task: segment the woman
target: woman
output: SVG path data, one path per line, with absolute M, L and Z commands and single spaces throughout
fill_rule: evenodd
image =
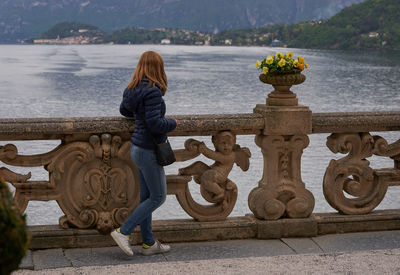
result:
M 140 58 L 135 71 L 130 82 L 124 92 L 122 102 L 120 106 L 120 113 L 125 116 L 135 118 L 135 128 L 131 138 L 132 145 L 130 149 L 130 155 L 138 170 L 138 175 L 140 187 L 140 204 L 128 218 L 122 226 L 111 233 L 112 237 L 118 245 L 127 255 L 132 256 L 133 252 L 129 244 L 129 236 L 137 225 L 140 225 L 143 244 L 142 247 L 142 254 L 149 255 L 167 252 L 170 250 L 170 246 L 162 244 L 154 238 L 152 230 L 152 212 L 164 203 L 166 196 L 166 180 L 164 168 L 158 164 L 156 160 L 154 139 L 157 143 L 165 142 L 167 137 L 166 133 L 175 129 L 177 125 L 176 120 L 164 117 L 166 110 L 166 106 L 162 97 L 165 93 L 167 89 L 167 78 L 164 69 L 164 64 L 161 56 L 157 52 L 149 51 L 143 53 Z

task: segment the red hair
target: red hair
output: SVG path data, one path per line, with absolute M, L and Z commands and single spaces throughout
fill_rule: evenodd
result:
M 147 51 L 142 54 L 139 60 L 135 71 L 128 85 L 128 89 L 135 89 L 142 81 L 145 78 L 149 79 L 149 85 L 154 87 L 156 83 L 160 86 L 163 96 L 168 88 L 167 78 L 164 69 L 164 63 L 162 57 L 157 53 L 153 51 Z

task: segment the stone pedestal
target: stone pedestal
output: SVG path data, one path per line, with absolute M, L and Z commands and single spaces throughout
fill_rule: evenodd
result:
M 275 90 L 272 92 L 268 94 L 268 97 L 266 101 L 268 106 L 294 106 L 298 105 L 298 98 L 297 100 L 296 94 L 290 91 L 291 86 L 285 86 L 273 85 L 273 86 Z
M 269 96 L 267 100 L 267 105 L 257 105 L 253 112 L 262 114 L 265 118 L 265 126 L 263 132 L 255 137 L 255 142 L 261 149 L 264 160 L 263 175 L 257 187 L 250 192 L 248 200 L 249 208 L 258 219 L 275 220 L 282 217 L 297 218 L 305 218 L 310 216 L 314 208 L 314 198 L 311 192 L 306 189 L 301 177 L 301 156 L 304 148 L 308 147 L 309 141 L 308 136 L 312 131 L 312 112 L 308 107 L 297 105 L 297 99 L 293 93 L 289 93 L 292 106 L 288 106 L 288 99 L 279 95 L 270 100 L 274 90 Z
M 257 104 L 253 111 L 263 115 L 265 119 L 265 126 L 263 131 L 263 135 L 287 135 L 304 134 L 308 134 L 312 132 L 312 113 L 310 109 L 306 106 L 299 105 L 295 106 L 270 106 L 261 104 Z

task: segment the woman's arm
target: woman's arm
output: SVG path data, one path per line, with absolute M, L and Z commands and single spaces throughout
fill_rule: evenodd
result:
M 161 107 L 163 100 L 161 91 L 155 87 L 151 87 L 149 92 L 146 95 L 144 102 L 145 113 L 145 117 L 146 123 L 150 131 L 154 133 L 166 133 L 171 131 L 175 129 L 177 125 L 175 119 L 163 117 L 161 113 Z
M 135 117 L 134 112 L 133 106 L 131 106 L 130 94 L 128 93 L 132 92 L 128 89 L 125 89 L 124 93 L 123 94 L 123 99 L 120 105 L 120 114 L 126 117 L 133 118 Z

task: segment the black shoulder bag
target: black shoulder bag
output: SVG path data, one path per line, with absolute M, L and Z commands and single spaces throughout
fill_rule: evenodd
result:
M 166 166 L 171 164 L 175 162 L 176 160 L 174 153 L 167 138 L 166 142 L 158 144 L 153 136 L 150 131 L 144 119 L 143 121 L 145 126 L 152 138 L 154 145 L 155 143 L 156 148 L 155 153 L 156 151 L 156 156 L 158 164 L 162 166 Z

